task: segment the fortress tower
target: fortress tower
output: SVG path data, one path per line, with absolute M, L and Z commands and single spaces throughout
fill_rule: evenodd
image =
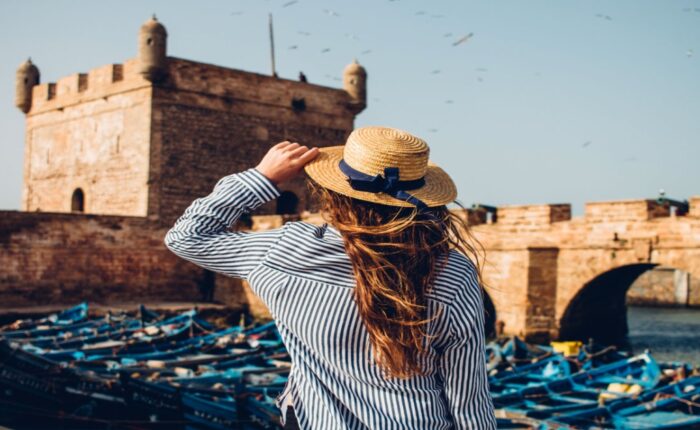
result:
M 167 56 L 167 30 L 154 17 L 142 25 L 139 33 L 137 58 L 65 77 L 54 83 L 39 84 L 39 70 L 29 61 L 21 65 L 17 72 L 16 104 L 26 115 L 25 159 L 22 209 L 26 211 L 59 212 L 83 212 L 87 214 L 145 216 L 165 224 L 171 224 L 194 198 L 207 194 L 220 177 L 255 165 L 271 145 L 286 139 L 314 146 L 341 145 L 352 130 L 355 116 L 366 107 L 366 71 L 355 62 L 345 69 L 343 90 L 253 73 Z M 309 197 L 302 178 L 284 185 L 282 197 L 259 210 L 260 214 L 295 213 L 309 209 Z

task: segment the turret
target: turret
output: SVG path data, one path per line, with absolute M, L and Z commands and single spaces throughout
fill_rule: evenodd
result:
M 345 68 L 343 74 L 343 86 L 345 90 L 350 96 L 351 99 L 350 106 L 355 113 L 358 113 L 365 109 L 367 104 L 366 95 L 366 88 L 367 74 L 365 69 L 355 60 Z
M 158 22 L 155 15 L 142 25 L 139 32 L 139 44 L 138 48 L 139 72 L 148 80 L 152 82 L 156 82 L 165 76 L 167 68 L 166 47 L 167 37 L 167 32 L 164 26 Z
M 37 67 L 29 59 L 20 65 L 16 73 L 16 85 L 15 104 L 20 110 L 26 114 L 31 109 L 32 99 L 32 88 L 40 82 L 40 73 Z

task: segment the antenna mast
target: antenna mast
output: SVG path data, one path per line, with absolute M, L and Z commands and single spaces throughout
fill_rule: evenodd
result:
M 269 32 L 270 42 L 271 56 L 272 76 L 277 77 L 276 69 L 275 64 L 274 43 L 273 30 L 273 20 L 272 15 L 273 14 L 269 13 Z

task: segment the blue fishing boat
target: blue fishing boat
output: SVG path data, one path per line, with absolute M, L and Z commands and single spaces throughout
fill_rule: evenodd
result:
M 105 428 L 117 421 L 127 428 L 173 428 L 197 430 L 221 430 L 231 428 L 250 430 L 281 428 L 279 413 L 274 400 L 286 386 L 291 368 L 291 361 L 274 323 L 243 327 L 216 328 L 201 318 L 195 309 L 166 318 L 147 310 L 89 318 L 87 303 L 47 317 L 19 322 L 0 329 L 0 416 L 8 410 L 1 405 L 13 405 L 14 413 L 22 412 L 28 417 L 52 417 L 82 428 Z M 548 346 L 529 345 L 516 337 L 489 344 L 486 348 L 492 397 L 497 408 L 499 429 L 557 429 L 599 428 L 622 429 L 700 427 L 698 412 L 700 376 L 689 376 L 694 370 L 684 363 L 657 363 L 648 353 L 629 358 L 614 349 L 589 345 L 582 347 L 577 356 L 565 356 Z

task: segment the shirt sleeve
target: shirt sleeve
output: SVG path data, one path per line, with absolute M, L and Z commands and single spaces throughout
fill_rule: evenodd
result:
M 489 388 L 484 347 L 484 315 L 482 291 L 476 274 L 476 270 L 472 264 L 466 273 L 467 285 L 457 295 L 448 310 L 449 339 L 441 357 L 439 367 L 444 383 L 444 389 L 450 412 L 456 429 L 466 429 L 485 430 L 496 429 L 496 422 Z
M 279 196 L 280 192 L 272 182 L 254 167 L 245 171 L 227 176 L 219 180 L 210 195 L 195 200 L 167 233 L 164 239 L 166 247 L 182 258 L 209 270 L 235 277 L 246 279 L 249 273 L 260 264 L 271 247 L 283 234 L 284 226 L 279 228 L 262 232 L 247 232 L 229 231 L 230 227 L 244 214 Z

